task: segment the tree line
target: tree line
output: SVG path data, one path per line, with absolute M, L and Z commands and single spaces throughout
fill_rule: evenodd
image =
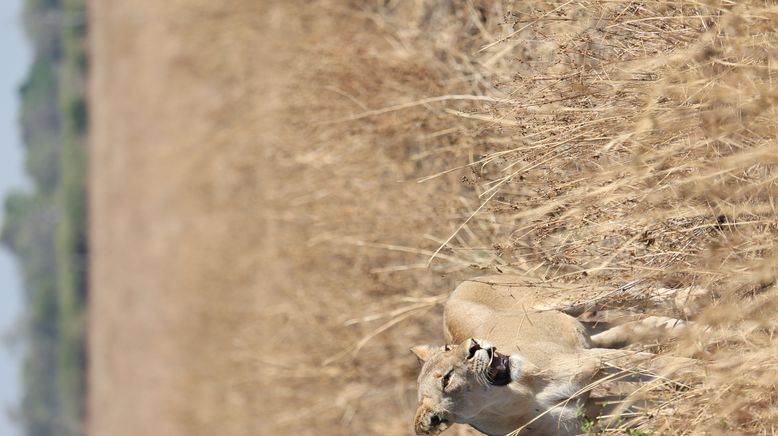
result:
M 21 104 L 19 119 L 25 151 L 25 169 L 32 182 L 32 188 L 11 193 L 5 198 L 3 226 L 0 232 L 0 241 L 16 255 L 22 267 L 25 309 L 20 329 L 16 332 L 23 344 L 23 394 L 21 402 L 11 413 L 27 436 L 83 435 L 86 394 L 86 321 L 88 248 L 86 204 L 86 140 L 88 117 L 85 86 L 88 69 L 88 59 L 86 47 L 87 13 L 84 0 L 26 0 L 22 19 L 27 36 L 34 50 L 34 60 L 19 93 Z

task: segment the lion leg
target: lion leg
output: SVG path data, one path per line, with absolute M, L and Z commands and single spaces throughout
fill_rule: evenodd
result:
M 600 370 L 591 400 L 592 408 L 600 407 L 600 416 L 604 417 L 598 420 L 600 425 L 606 427 L 624 418 L 625 414 L 638 413 L 655 404 L 651 397 L 644 395 L 647 391 L 658 388 L 662 390 L 669 388 L 679 390 L 688 388 L 688 381 L 698 379 L 705 374 L 704 365 L 699 360 L 669 355 L 656 355 L 651 353 L 626 350 L 602 349 L 593 349 L 593 353 L 600 361 Z
M 678 337 L 687 326 L 685 321 L 672 318 L 656 316 L 650 316 L 640 320 L 628 322 L 614 327 L 600 333 L 593 335 L 590 339 L 593 348 L 621 348 L 627 345 L 644 341 Z
M 607 386 L 637 383 L 652 383 L 669 384 L 677 387 L 683 387 L 685 382 L 690 378 L 695 379 L 705 372 L 702 361 L 690 358 L 667 355 L 659 355 L 651 353 L 628 350 L 602 349 L 591 349 L 589 356 L 595 358 L 599 363 L 599 370 L 596 377 L 598 385 Z

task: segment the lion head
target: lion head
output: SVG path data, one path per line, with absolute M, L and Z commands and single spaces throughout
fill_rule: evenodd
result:
M 424 364 L 418 379 L 419 389 L 419 404 L 414 424 L 417 435 L 436 435 L 444 430 L 452 423 L 465 423 L 473 425 L 474 419 L 497 405 L 505 402 L 508 396 L 515 395 L 505 386 L 520 378 L 523 364 L 521 357 L 501 354 L 488 341 L 477 339 L 468 339 L 457 345 L 448 345 L 440 347 L 421 345 L 411 349 Z

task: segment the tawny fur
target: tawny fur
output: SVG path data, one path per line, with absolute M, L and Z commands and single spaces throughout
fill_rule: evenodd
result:
M 592 347 L 619 346 L 630 342 L 637 334 L 645 336 L 647 330 L 677 331 L 684 326 L 667 318 L 654 317 L 625 324 L 591 337 L 577 319 L 559 311 L 535 309 L 547 303 L 550 295 L 564 290 L 564 285 L 550 286 L 528 278 L 502 275 L 477 278 L 463 282 L 449 297 L 444 310 L 444 333 L 449 344 L 459 344 L 445 347 L 419 346 L 411 349 L 424 363 L 419 378 L 419 406 L 413 423 L 417 435 L 436 435 L 453 423 L 468 424 L 485 434 L 504 435 L 522 427 L 528 435 L 568 435 L 580 433 L 582 413 L 591 415 L 594 411 L 585 387 L 600 376 L 604 363 L 610 360 L 622 365 L 648 359 L 647 353 Z M 474 342 L 484 348 L 492 348 L 505 355 L 510 355 L 511 382 L 504 386 L 496 386 L 484 381 L 485 368 L 488 364 L 488 352 L 468 353 Z M 654 366 L 668 364 L 667 358 L 663 361 L 652 360 Z

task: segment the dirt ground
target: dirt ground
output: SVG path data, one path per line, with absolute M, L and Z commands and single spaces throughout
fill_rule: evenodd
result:
M 91 1 L 91 130 L 90 169 L 91 291 L 89 333 L 88 435 L 409 434 L 415 399 L 413 379 L 417 364 L 407 350 L 416 340 L 440 337 L 439 313 L 425 297 L 448 292 L 458 274 L 429 273 L 422 265 L 429 252 L 410 247 L 436 247 L 438 242 L 419 239 L 422 234 L 442 235 L 431 216 L 437 191 L 457 189 L 456 177 L 450 185 L 418 185 L 413 177 L 427 168 L 408 167 L 403 150 L 356 140 L 387 136 L 385 131 L 354 134 L 346 126 L 325 130 L 322 137 L 334 142 L 343 131 L 352 143 L 349 154 L 322 148 L 328 142 L 305 137 L 306 127 L 321 120 L 322 113 L 313 100 L 336 100 L 345 107 L 354 105 L 341 90 L 352 85 L 369 102 L 372 77 L 351 77 L 352 62 L 331 63 L 325 53 L 342 51 L 365 20 L 318 3 L 299 6 L 286 1 Z M 381 323 L 347 323 L 349 319 L 410 307 L 398 323 L 405 329 L 383 328 Z M 380 333 L 356 353 L 352 346 L 371 333 Z M 312 77 L 312 71 L 333 71 L 331 77 Z M 429 321 L 422 320 L 424 312 L 436 315 Z M 418 95 L 430 95 L 422 85 Z M 392 132 L 407 140 L 407 132 Z

